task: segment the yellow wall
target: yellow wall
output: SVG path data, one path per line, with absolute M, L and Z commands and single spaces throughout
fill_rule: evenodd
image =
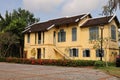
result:
M 55 27 L 49 30 L 50 31 L 45 31 L 44 34 L 44 43 L 39 44 L 37 43 L 35 44 L 35 33 L 31 33 L 30 36 L 30 43 L 27 43 L 27 34 L 25 34 L 24 41 L 25 45 L 24 43 L 24 50 L 27 51 L 27 58 L 31 58 L 32 57 L 31 55 L 31 51 L 34 47 L 36 51 L 35 59 L 36 58 L 37 60 L 37 48 L 41 48 L 41 59 L 60 59 L 64 59 L 64 54 L 68 56 L 70 60 L 71 59 L 75 59 L 88 60 L 98 60 L 101 58 L 97 57 L 96 56 L 95 49 L 93 49 L 93 47 L 94 43 L 91 43 L 89 40 L 89 29 L 88 27 L 84 28 L 79 27 L 90 17 L 88 17 L 84 18 L 79 24 L 72 24 L 60 26 L 59 28 L 57 26 L 57 28 Z M 104 55 L 106 55 L 105 57 L 107 58 L 103 58 L 103 60 L 107 59 L 107 61 L 115 61 L 114 56 L 113 58 L 114 53 L 117 54 L 118 54 L 118 43 L 117 39 L 118 41 L 118 35 L 116 41 L 111 41 L 111 39 L 109 39 L 109 41 L 107 45 L 107 48 L 105 45 L 105 43 L 103 48 L 106 48 L 105 50 L 106 52 L 107 50 L 107 54 Z M 117 26 L 113 20 L 109 25 L 105 25 L 104 28 L 103 32 L 104 36 L 102 37 L 106 38 L 104 37 L 110 38 L 111 30 L 110 29 L 112 24 L 116 25 L 117 31 L 118 30 Z M 60 29 L 64 29 L 64 30 L 66 33 L 66 41 L 64 42 L 58 42 L 58 33 L 60 30 Z M 69 49 L 71 48 L 75 48 L 79 49 L 79 53 L 78 55 L 80 56 L 76 57 L 69 57 Z M 77 41 L 72 41 L 72 28 L 73 28 L 76 27 L 77 29 Z M 89 50 L 90 48 L 90 57 L 83 57 L 83 50 L 88 48 Z M 54 31 L 56 32 L 56 36 L 55 41 L 56 41 L 54 44 L 53 35 Z M 43 48 L 45 48 L 45 52 L 44 54 Z M 101 32 L 99 28 L 99 35 L 100 33 L 101 35 L 100 31 Z M 118 33 L 116 30 L 116 36 Z M 36 43 L 38 39 L 38 38 L 37 36 L 36 40 L 37 38 Z M 43 56 L 45 53 L 45 58 Z M 113 49 L 108 49 L 111 48 Z M 43 36 L 42 37 L 43 39 Z M 115 49 L 117 50 L 114 50 Z

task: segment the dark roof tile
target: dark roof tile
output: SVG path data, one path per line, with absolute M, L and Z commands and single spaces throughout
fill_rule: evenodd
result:
M 108 24 L 110 19 L 114 16 L 110 16 L 108 17 L 103 17 L 90 19 L 85 22 L 81 27 L 81 28 L 86 27 L 95 26 Z
M 47 30 L 50 26 L 54 25 L 57 26 L 61 26 L 62 25 L 75 23 L 79 21 L 81 21 L 79 20 L 87 14 L 82 14 L 84 15 L 80 15 L 71 17 L 67 17 L 56 19 L 51 20 L 44 22 L 35 24 L 30 26 L 26 28 L 23 32 L 24 33 L 34 32 L 43 31 Z M 88 15 L 91 17 L 91 16 L 89 13 Z

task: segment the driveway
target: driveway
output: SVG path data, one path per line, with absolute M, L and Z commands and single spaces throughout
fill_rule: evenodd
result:
M 20 64 L 4 63 L 0 63 L 0 80 L 120 80 L 120 79 L 117 78 L 106 74 L 98 70 L 87 68 L 81 68 L 69 67 L 65 67 L 49 66 L 33 65 Z

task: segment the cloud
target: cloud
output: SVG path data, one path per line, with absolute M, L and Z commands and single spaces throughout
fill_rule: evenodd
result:
M 24 8 L 34 13 L 36 13 L 40 15 L 40 14 L 48 16 L 48 15 L 59 16 L 68 16 L 80 14 L 85 13 L 87 13 L 97 9 L 98 7 L 102 7 L 106 2 L 108 0 L 23 0 L 23 4 Z
M 65 0 L 23 0 L 23 4 L 24 8 L 29 10 L 33 12 L 40 12 L 45 13 L 52 12 L 56 9 L 58 8 L 56 7 L 60 7 L 58 6 L 62 4 L 61 3 Z
M 70 1 L 63 6 L 65 7 L 63 7 L 61 12 L 63 12 L 60 14 L 65 15 L 73 15 L 78 14 L 92 12 L 90 11 L 94 10 L 100 6 L 101 7 L 105 2 L 105 0 L 68 0 Z

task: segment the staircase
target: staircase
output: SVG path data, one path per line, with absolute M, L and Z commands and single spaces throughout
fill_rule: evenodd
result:
M 59 50 L 55 45 L 53 49 L 66 59 L 70 59 L 70 57 L 69 57 L 60 50 Z

